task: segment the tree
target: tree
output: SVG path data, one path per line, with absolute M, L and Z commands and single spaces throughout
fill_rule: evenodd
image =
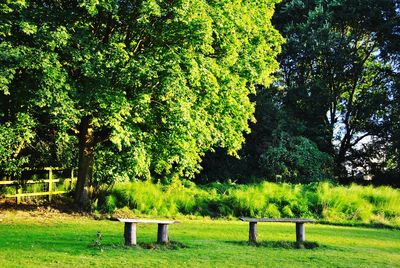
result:
M 283 104 L 291 115 L 307 127 L 297 134 L 309 138 L 317 144 L 319 148 L 335 157 L 337 175 L 346 175 L 346 167 L 363 158 L 373 159 L 379 157 L 380 149 L 364 150 L 364 144 L 380 145 L 385 144 L 390 125 L 388 117 L 392 111 L 393 104 L 393 82 L 398 72 L 390 55 L 399 39 L 398 30 L 399 20 L 398 7 L 395 0 L 369 1 L 360 1 L 344 0 L 334 1 L 316 0 L 312 1 L 288 0 L 278 5 L 274 23 L 287 40 L 283 48 L 283 52 L 279 58 L 284 87 L 287 93 Z
M 48 0 L 34 1 L 23 0 L 15 1 L 8 0 L 0 5 L 0 86 L 3 101 L 8 103 L 7 108 L 2 108 L 0 119 L 1 124 L 16 122 L 17 114 L 26 114 L 36 125 L 50 129 L 51 136 L 61 144 L 78 144 L 78 178 L 75 195 L 75 202 L 82 206 L 87 204 L 86 188 L 91 176 L 96 157 L 107 164 L 114 159 L 124 176 L 147 177 L 151 175 L 176 173 L 190 177 L 199 170 L 199 161 L 205 152 L 217 147 L 226 148 L 230 154 L 235 154 L 243 141 L 243 132 L 249 131 L 248 122 L 253 119 L 254 108 L 248 97 L 255 83 L 271 84 L 271 75 L 278 67 L 275 57 L 280 50 L 282 38 L 270 23 L 276 0 L 244 1 L 239 0 L 197 1 L 182 0 L 178 1 L 139 0 L 65 1 Z M 112 176 L 113 168 L 109 168 L 108 176 Z M 26 142 L 23 149 L 29 150 Z M 98 161 L 97 168 L 102 169 Z
M 314 142 L 297 134 L 305 130 L 305 126 L 295 118 L 290 117 L 282 103 L 285 97 L 282 88 L 272 86 L 267 88 L 258 84 L 256 94 L 252 99 L 256 102 L 255 116 L 256 122 L 250 124 L 251 132 L 245 136 L 245 142 L 242 149 L 238 152 L 239 159 L 228 155 L 222 149 L 212 153 L 207 153 L 203 161 L 203 170 L 196 178 L 198 182 L 210 181 L 233 180 L 244 183 L 266 180 L 297 183 L 306 183 L 332 179 L 333 161 L 332 157 L 328 154 L 320 151 Z

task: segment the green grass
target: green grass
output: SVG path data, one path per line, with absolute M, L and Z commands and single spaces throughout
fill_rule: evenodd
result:
M 247 240 L 248 227 L 246 223 L 234 220 L 230 221 L 203 219 L 181 219 L 181 224 L 170 226 L 170 239 L 176 242 L 169 246 L 155 246 L 157 225 L 144 224 L 138 225 L 138 241 L 141 246 L 136 248 L 127 248 L 123 246 L 123 223 L 103 220 L 97 221 L 90 218 L 60 215 L 56 217 L 34 212 L 26 212 L 22 215 L 8 212 L 4 213 L 0 212 L 0 218 L 4 218 L 0 223 L 0 267 L 161 267 L 306 267 L 400 267 L 400 230 L 395 230 L 306 224 L 306 237 L 308 241 L 316 243 L 320 246 L 312 249 L 298 249 L 293 246 L 295 238 L 294 224 L 272 223 L 258 223 L 259 245 L 248 245 Z M 102 240 L 97 238 L 97 232 L 101 232 Z

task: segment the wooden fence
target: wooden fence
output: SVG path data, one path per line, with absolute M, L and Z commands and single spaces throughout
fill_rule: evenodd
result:
M 17 204 L 20 204 L 23 197 L 44 196 L 48 196 L 49 201 L 51 201 L 53 195 L 57 195 L 66 193 L 72 190 L 72 186 L 75 180 L 76 182 L 76 177 L 74 177 L 74 169 L 71 169 L 70 177 L 63 179 L 54 179 L 53 171 L 61 171 L 66 169 L 52 167 L 48 167 L 43 170 L 48 172 L 48 179 L 40 180 L 11 181 L 0 181 L 0 186 L 12 186 L 16 187 L 16 194 L 5 194 L 4 198 L 16 198 Z M 35 192 L 23 193 L 23 189 L 22 185 L 35 184 L 42 184 L 47 182 L 48 186 L 48 191 L 42 192 Z M 69 184 L 69 189 L 60 191 L 55 189 L 58 182 L 61 182 Z

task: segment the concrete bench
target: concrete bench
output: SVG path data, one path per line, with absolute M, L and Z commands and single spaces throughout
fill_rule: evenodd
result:
M 178 221 L 158 220 L 135 219 L 124 219 L 120 218 L 119 221 L 125 223 L 124 229 L 124 233 L 125 245 L 130 246 L 136 246 L 137 242 L 136 235 L 136 225 L 139 223 L 149 223 L 158 224 L 157 244 L 158 243 L 168 243 L 169 239 L 168 238 L 168 225 L 171 224 L 175 224 L 179 223 Z
M 296 223 L 296 239 L 297 243 L 301 244 L 304 243 L 305 239 L 305 229 L 304 224 L 307 223 L 314 223 L 315 221 L 316 220 L 308 219 L 298 219 L 282 218 L 278 219 L 268 218 L 240 218 L 240 220 L 244 221 L 249 222 L 249 242 L 256 243 L 257 239 L 257 235 L 256 224 L 259 222 L 285 222 Z

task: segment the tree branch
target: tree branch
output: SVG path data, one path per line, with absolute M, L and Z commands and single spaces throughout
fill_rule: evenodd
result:
M 368 131 L 367 133 L 357 138 L 354 142 L 350 143 L 350 145 L 351 147 L 356 145 L 357 144 L 363 139 L 368 136 L 370 136 L 370 134 Z

